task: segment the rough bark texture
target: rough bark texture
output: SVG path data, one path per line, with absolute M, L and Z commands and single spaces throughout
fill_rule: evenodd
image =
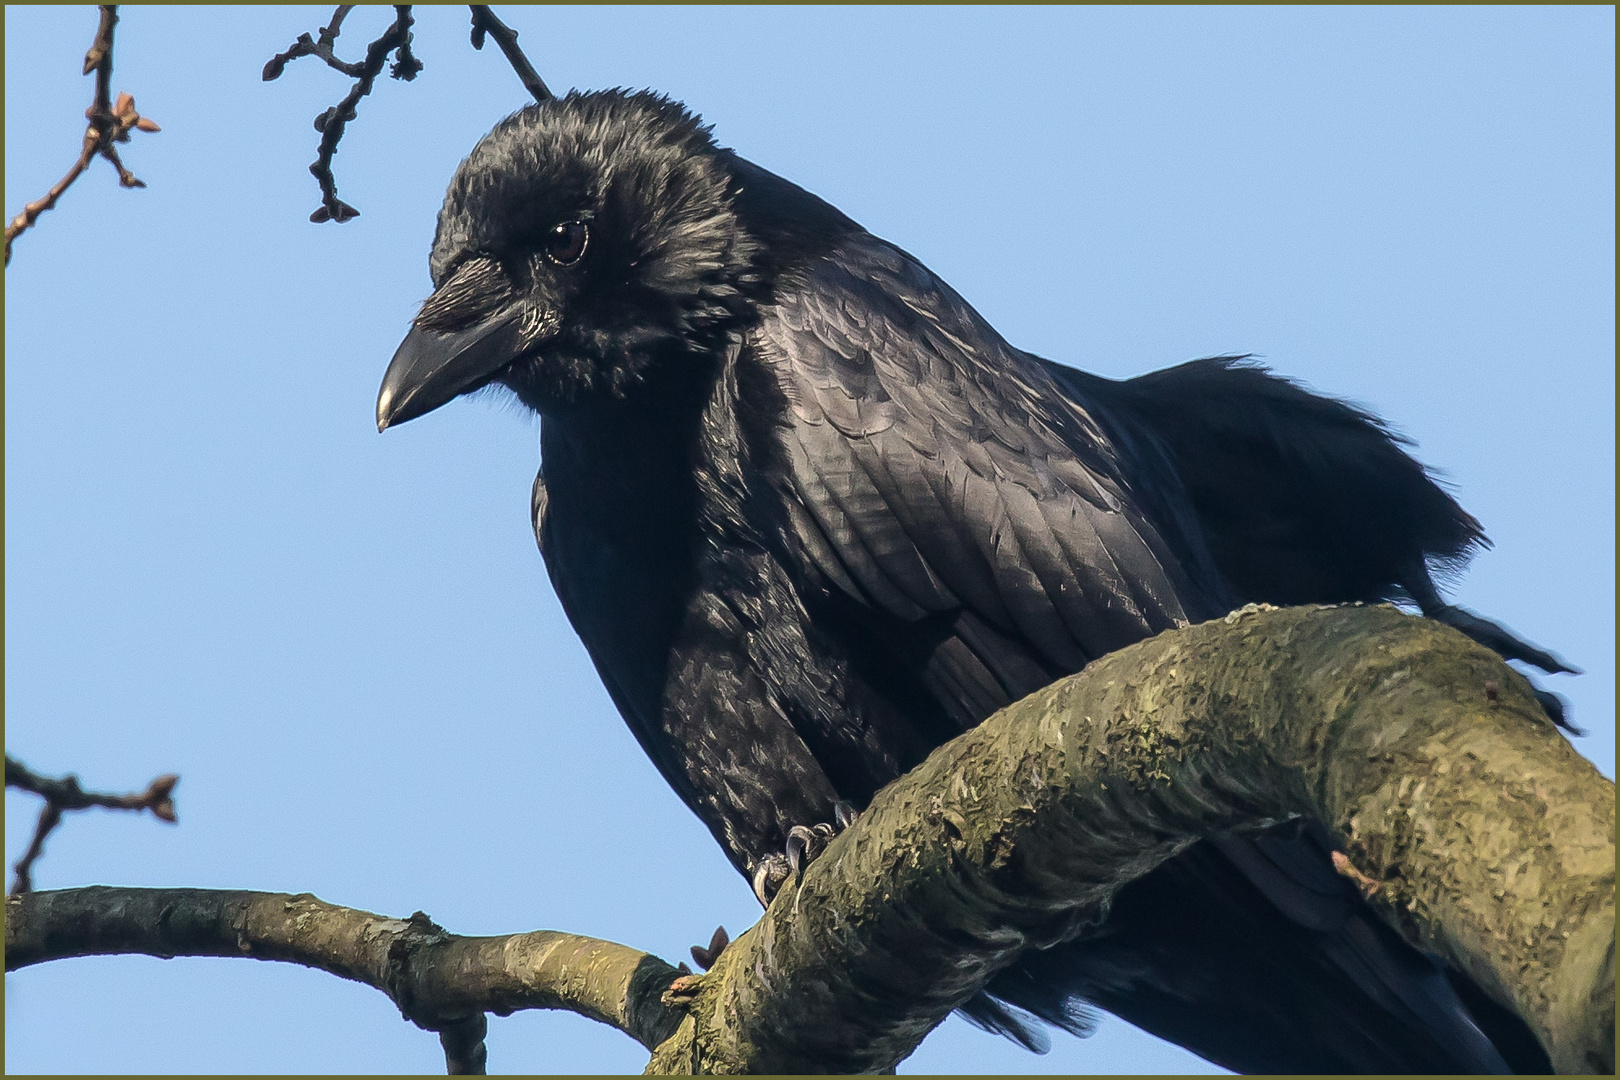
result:
M 1103 918 L 1115 890 L 1204 835 L 1309 814 L 1333 830 L 1376 909 L 1411 942 L 1461 968 L 1531 1025 L 1561 1073 L 1614 1071 L 1614 788 L 1556 732 L 1520 675 L 1452 629 L 1381 606 L 1244 611 L 1134 645 L 1010 707 L 940 750 L 891 787 L 704 974 L 673 981 L 677 969 L 627 947 L 554 932 L 460 939 L 419 915 L 406 922 L 330 906 L 307 896 L 179 890 L 80 889 L 8 899 L 6 969 L 60 957 L 110 952 L 251 956 L 304 963 L 384 989 L 411 1019 L 441 1033 L 452 1069 L 482 1069 L 481 1012 L 560 1006 L 606 1021 L 654 1048 L 649 1073 L 852 1072 L 888 1070 L 1020 951 L 1071 938 Z
M 328 904 L 310 895 L 199 889 L 144 889 L 95 886 L 9 896 L 6 911 L 6 971 L 71 956 L 135 953 L 159 956 L 223 956 L 295 962 L 366 984 L 387 993 L 407 1019 L 441 1034 L 452 1071 L 483 1072 L 481 1021 L 486 1010 L 503 1016 L 524 1008 L 563 1008 L 619 1028 L 651 1049 L 668 1037 L 680 1017 L 661 1004 L 658 997 L 680 971 L 645 953 L 618 944 L 561 932 L 543 931 L 496 937 L 465 937 L 447 933 L 421 913 L 403 920 Z
M 879 796 L 855 829 L 840 837 L 699 982 L 688 1020 L 654 1055 L 648 1072 L 875 1071 L 892 1066 L 1021 950 L 1071 937 L 1102 917 L 1115 890 L 1204 834 L 1302 815 L 1318 817 L 1343 840 L 1352 864 L 1381 884 L 1372 902 L 1410 941 L 1460 967 L 1529 1022 L 1562 1072 L 1613 1072 L 1613 786 L 1568 745 L 1532 698 L 1529 685 L 1494 655 L 1446 627 L 1383 606 L 1249 611 L 1143 642 L 1017 703 L 948 745 Z

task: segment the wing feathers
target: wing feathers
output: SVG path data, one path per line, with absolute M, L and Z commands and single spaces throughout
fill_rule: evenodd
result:
M 1040 363 L 1007 345 L 957 295 L 904 253 L 870 237 L 858 237 L 816 268 L 804 285 L 781 297 L 758 329 L 757 353 L 773 371 L 789 403 L 789 498 L 817 523 L 827 545 L 817 557 L 829 579 L 853 584 L 861 599 L 905 620 L 961 609 L 1034 645 L 1054 670 L 1075 670 L 1098 655 L 1187 620 L 1171 582 L 1181 570 L 1150 524 L 1133 510 L 1101 428 L 1058 389 Z

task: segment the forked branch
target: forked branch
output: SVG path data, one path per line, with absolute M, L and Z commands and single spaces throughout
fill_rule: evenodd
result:
M 29 892 L 32 887 L 32 867 L 43 851 L 45 840 L 60 823 L 64 812 L 98 807 L 138 811 L 149 810 L 159 819 L 172 824 L 178 822 L 172 793 L 180 778 L 176 774 L 167 774 L 155 778 L 144 792 L 119 795 L 83 791 L 76 776 L 70 774 L 59 779 L 41 776 L 8 755 L 5 759 L 5 785 L 38 795 L 45 799 L 30 846 L 14 865 L 15 878 L 10 893 L 14 895 Z
M 592 938 L 547 931 L 492 937 L 464 937 L 448 933 L 420 912 L 402 920 L 329 904 L 309 895 L 198 889 L 145 889 L 93 886 L 7 898 L 6 963 L 8 971 L 61 957 L 97 954 L 240 957 L 298 963 L 372 986 L 390 996 L 405 1018 L 440 1035 L 450 1073 L 483 1074 L 485 1012 L 503 1015 L 530 1008 L 566 1009 L 616 1027 L 652 1050 L 671 1034 L 682 1016 L 659 1002 L 660 994 L 681 971 L 637 950 Z
M 360 100 L 369 95 L 390 53 L 396 58 L 388 73 L 395 79 L 411 82 L 424 67 L 411 50 L 413 17 L 410 5 L 395 5 L 395 21 L 367 47 L 364 59 L 352 62 L 342 60 L 335 51 L 344 21 L 355 5 L 340 5 L 314 38 L 305 32 L 285 51 L 268 60 L 261 75 L 266 82 L 280 78 L 289 63 L 305 56 L 315 56 L 331 68 L 356 81 L 341 101 L 317 115 L 313 125 L 321 134 L 317 160 L 308 167 L 319 183 L 322 205 L 310 215 L 311 222 L 344 222 L 358 216 L 359 210 L 339 199 L 332 163 L 348 123 L 356 119 Z M 521 80 L 538 102 L 553 96 L 517 44 L 517 33 L 496 17 L 488 6 L 472 5 L 472 45 L 481 50 L 486 35 L 493 37 Z
M 97 33 L 84 61 L 83 74 L 96 74 L 94 97 L 85 114 L 88 125 L 83 137 L 80 155 L 68 172 L 39 199 L 25 205 L 24 209 L 6 224 L 4 262 L 9 265 L 14 240 L 35 224 L 40 216 L 54 207 L 59 199 L 99 154 L 117 170 L 120 186 L 127 188 L 141 188 L 146 186 L 125 167 L 114 145 L 129 141 L 131 130 L 155 132 L 162 130 L 155 122 L 138 114 L 132 95 L 121 93 L 113 103 L 110 90 L 113 56 L 114 29 L 118 20 L 116 5 L 102 5 Z
M 342 101 L 318 114 L 313 125 L 321 134 L 317 160 L 308 167 L 319 183 L 323 204 L 310 215 L 311 222 L 348 221 L 360 213 L 338 198 L 332 162 L 348 123 L 356 118 L 358 103 L 369 94 L 390 53 L 396 56 L 389 75 L 404 81 L 412 81 L 424 67 L 411 51 L 413 17 L 410 5 L 395 5 L 395 19 L 385 31 L 368 45 L 363 61 L 348 64 L 337 57 L 334 50 L 343 22 L 354 5 L 339 5 L 327 26 L 320 29 L 318 40 L 302 33 L 288 50 L 273 57 L 264 67 L 261 78 L 269 82 L 279 77 L 289 62 L 304 56 L 315 56 L 334 69 L 356 80 Z

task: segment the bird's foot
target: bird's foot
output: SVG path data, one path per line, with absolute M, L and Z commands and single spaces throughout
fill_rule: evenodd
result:
M 702 971 L 710 970 L 730 942 L 729 936 L 723 926 L 719 926 L 714 932 L 707 947 L 696 945 L 690 946 L 690 952 L 694 961 Z
M 768 907 L 772 898 L 791 875 L 787 860 L 783 855 L 771 854 L 760 860 L 756 866 L 752 878 L 752 887 L 756 897 L 764 907 Z
M 762 904 L 768 907 L 771 900 L 789 880 L 796 882 L 802 877 L 803 869 L 817 857 L 836 833 L 834 826 L 826 822 L 812 826 L 797 825 L 790 829 L 783 854 L 773 854 L 761 860 L 754 872 L 752 883 L 755 894 Z
M 789 830 L 783 854 L 766 856 L 756 867 L 752 881 L 756 896 L 765 907 L 790 878 L 796 882 L 802 877 L 803 871 L 825 848 L 828 842 L 851 825 L 859 815 L 851 804 L 839 799 L 834 803 L 834 823 L 818 823 L 813 826 L 796 825 Z

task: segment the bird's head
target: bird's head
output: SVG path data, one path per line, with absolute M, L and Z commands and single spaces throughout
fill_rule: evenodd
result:
M 628 395 L 654 366 L 713 350 L 744 314 L 757 277 L 752 265 L 756 246 L 734 212 L 735 178 L 707 128 L 681 105 L 654 94 L 610 91 L 569 95 L 523 109 L 496 125 L 459 167 L 441 208 L 430 264 L 434 288 L 385 374 L 377 405 L 379 430 L 419 416 L 460 395 L 496 382 L 513 390 L 525 404 L 541 413 L 592 397 Z

